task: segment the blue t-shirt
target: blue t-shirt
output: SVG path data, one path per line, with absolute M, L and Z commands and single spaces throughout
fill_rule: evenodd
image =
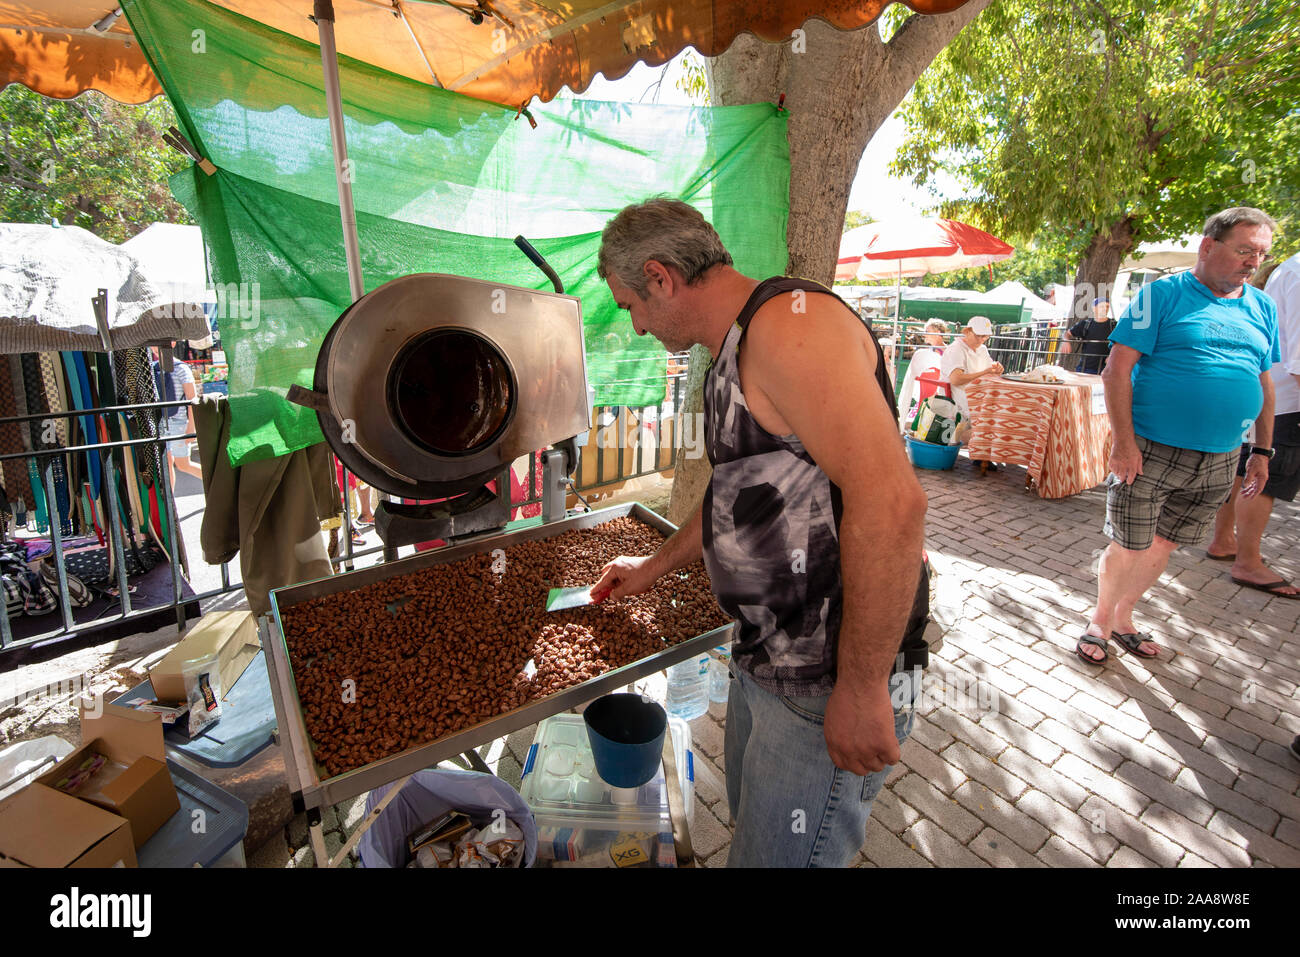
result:
M 1219 453 L 1237 448 L 1262 409 L 1263 394 L 1259 376 L 1281 359 L 1276 307 L 1269 297 L 1248 284 L 1241 298 L 1218 298 L 1188 270 L 1144 286 L 1120 319 L 1109 339 L 1143 353 L 1132 371 L 1134 432 L 1149 440 L 1180 448 Z

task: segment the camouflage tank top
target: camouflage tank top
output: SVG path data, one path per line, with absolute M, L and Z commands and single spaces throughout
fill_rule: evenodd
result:
M 835 294 L 814 281 L 778 277 L 759 283 L 730 330 L 704 384 L 705 444 L 713 469 L 702 510 L 704 558 L 720 608 L 736 619 L 732 659 L 762 687 L 775 694 L 809 696 L 829 694 L 834 685 L 836 641 L 842 617 L 842 580 L 838 537 L 842 510 L 841 491 L 817 465 L 796 435 L 773 436 L 754 420 L 741 389 L 739 370 L 740 345 L 753 315 L 761 305 L 778 294 Z M 912 615 L 902 645 L 923 634 L 928 610 L 928 578 L 923 568 Z M 877 360 L 876 379 L 896 415 L 896 401 L 880 345 L 871 334 Z

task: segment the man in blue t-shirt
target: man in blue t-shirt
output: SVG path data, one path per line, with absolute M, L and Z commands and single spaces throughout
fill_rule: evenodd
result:
M 1097 606 L 1075 652 L 1084 660 L 1098 665 L 1106 660 L 1109 637 L 1140 658 L 1157 658 L 1159 647 L 1135 628 L 1132 615 L 1137 602 L 1158 580 L 1175 548 L 1201 542 L 1233 488 L 1240 445 L 1254 423 L 1256 439 L 1248 463 L 1242 494 L 1257 495 L 1267 482 L 1272 440 L 1274 396 L 1270 369 L 1280 358 L 1277 312 L 1271 298 L 1245 283 L 1269 254 L 1275 223 L 1266 213 L 1250 207 L 1233 207 L 1209 217 L 1193 269 L 1144 286 L 1111 334 L 1112 351 L 1102 374 L 1113 439 L 1104 532 L 1113 540 L 1101 557 Z

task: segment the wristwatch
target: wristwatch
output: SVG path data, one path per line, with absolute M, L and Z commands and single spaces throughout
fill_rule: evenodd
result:
M 1251 447 L 1250 452 L 1251 455 L 1260 455 L 1271 460 L 1275 454 L 1275 449 L 1258 447 Z

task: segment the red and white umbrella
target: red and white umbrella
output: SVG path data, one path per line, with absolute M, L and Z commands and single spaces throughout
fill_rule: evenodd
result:
M 835 279 L 867 281 L 895 278 L 896 292 L 893 330 L 894 342 L 898 342 L 902 278 L 988 265 L 1009 258 L 1014 252 L 1014 247 L 978 228 L 952 220 L 915 217 L 868 224 L 848 231 L 842 237 Z M 902 349 L 895 349 L 895 363 L 902 356 Z
M 847 231 L 842 238 L 835 277 L 836 281 L 867 281 L 918 276 L 980 266 L 1007 259 L 1015 252 L 1013 247 L 978 228 L 952 220 L 917 217 L 872 223 Z

